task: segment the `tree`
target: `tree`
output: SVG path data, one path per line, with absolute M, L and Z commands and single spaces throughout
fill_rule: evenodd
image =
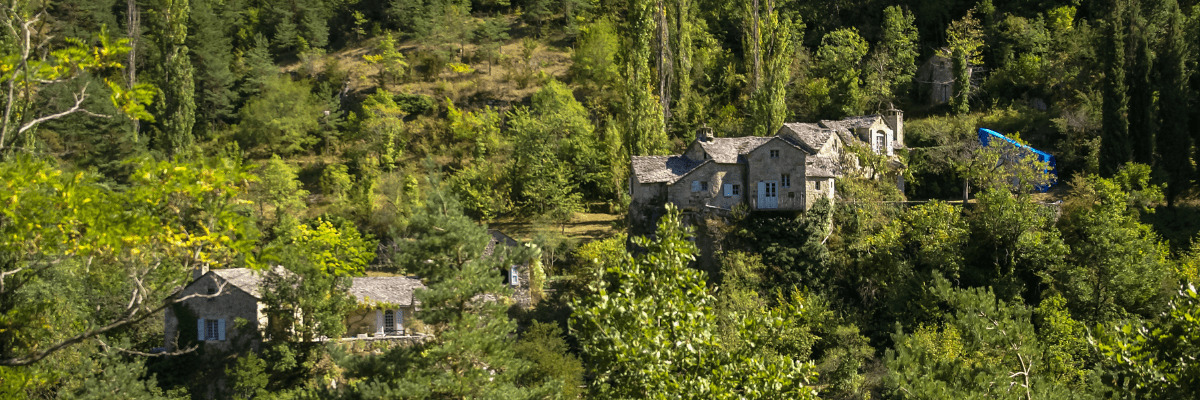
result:
M 488 61 L 489 65 L 488 74 L 492 74 L 492 67 L 501 58 L 501 46 L 503 42 L 509 39 L 508 28 L 508 23 L 506 19 L 502 17 L 491 18 L 485 19 L 475 31 L 475 41 L 479 46 L 476 54 Z
M 1152 24 L 1143 14 L 1141 1 L 1133 0 L 1128 5 L 1128 33 L 1127 40 L 1128 64 L 1125 76 L 1127 80 L 1128 100 L 1128 114 L 1129 138 L 1133 157 L 1132 161 L 1148 165 L 1154 162 L 1156 129 L 1154 116 L 1155 110 L 1155 82 L 1154 71 L 1156 59 L 1155 49 L 1158 33 L 1157 24 Z
M 82 106 L 91 94 L 105 89 L 94 87 L 85 79 L 86 75 L 124 67 L 120 62 L 131 49 L 127 38 L 112 40 L 104 29 L 100 30 L 98 47 L 74 38 L 68 39 L 61 45 L 51 42 L 52 36 L 38 29 L 44 25 L 45 13 L 34 13 L 34 3 L 18 1 L 3 7 L 4 15 L 0 22 L 5 26 L 0 54 L 10 67 L 0 73 L 3 89 L 0 118 L 0 155 L 7 158 L 18 146 L 26 150 L 33 150 L 36 146 L 34 135 L 37 127 L 46 122 L 77 114 L 95 117 L 106 117 Z M 106 81 L 110 99 L 116 109 L 135 120 L 154 120 L 144 108 L 151 102 L 154 86 L 147 84 L 137 84 L 129 89 L 111 81 Z M 44 109 L 38 106 L 48 88 L 65 87 L 74 101 L 62 109 Z
M 210 131 L 216 124 L 227 121 L 233 114 L 238 97 L 233 88 L 236 79 L 231 69 L 233 48 L 230 37 L 225 33 L 229 25 L 213 7 L 213 1 L 199 0 L 193 6 L 188 30 L 193 33 L 187 36 L 187 43 L 196 73 L 196 121 L 200 132 Z
M 622 115 L 625 125 L 625 144 L 630 155 L 647 155 L 662 154 L 667 151 L 668 141 L 665 129 L 664 112 L 658 97 L 653 92 L 652 83 L 653 79 L 649 65 L 651 58 L 651 42 L 656 30 L 652 0 L 630 0 L 629 13 L 626 22 L 626 32 L 631 35 L 625 65 L 624 101 Z
M 918 54 L 918 32 L 914 22 L 915 18 L 913 14 L 900 6 L 890 6 L 884 10 L 884 19 L 881 37 L 868 63 L 867 80 L 868 92 L 875 104 L 876 109 L 882 107 L 884 103 L 890 103 L 899 98 L 910 89 L 917 67 L 916 61 Z
M 251 251 L 258 235 L 239 196 L 253 177 L 245 167 L 225 160 L 178 162 L 139 160 L 126 189 L 116 192 L 90 174 L 66 172 L 51 163 L 22 158 L 0 164 L 0 190 L 9 195 L 0 204 L 0 272 L 0 366 L 29 366 L 65 349 L 119 331 L 159 314 L 163 309 L 186 298 L 171 298 L 176 289 L 184 284 L 193 270 L 217 265 L 257 265 Z
M 1127 19 L 1126 0 L 1112 0 L 1108 21 L 1105 25 L 1105 40 L 1100 46 L 1105 61 L 1103 93 L 1100 164 L 1103 174 L 1114 174 L 1119 166 L 1132 160 L 1132 148 L 1127 117 L 1129 110 L 1126 75 L 1126 27 Z
M 388 83 L 398 83 L 405 75 L 408 65 L 404 60 L 404 56 L 396 47 L 396 43 L 390 32 L 386 32 L 383 37 L 379 42 L 375 50 L 375 54 L 362 56 L 368 64 L 373 65 L 378 69 L 377 76 L 380 88 L 386 88 Z
M 268 314 L 279 317 L 278 326 L 270 327 L 270 332 L 295 332 L 293 336 L 273 339 L 309 341 L 322 337 L 336 338 L 345 333 L 345 317 L 356 306 L 356 300 L 349 293 L 350 277 L 364 275 L 365 267 L 375 258 L 376 242 L 371 238 L 362 236 L 353 225 L 346 224 L 336 227 L 329 221 L 318 219 L 312 225 L 300 224 L 281 234 L 264 252 L 263 259 L 280 263 L 287 272 L 277 271 L 267 276 L 263 298 Z
M 187 44 L 189 15 L 191 8 L 188 0 L 161 0 L 162 2 L 155 13 L 159 27 L 158 46 L 163 57 L 161 67 L 161 104 L 159 135 L 156 139 L 157 146 L 167 154 L 172 155 L 183 152 L 194 143 L 193 129 L 196 109 L 194 72 Z
M 969 110 L 969 105 L 972 86 L 971 81 L 972 69 L 981 66 L 983 61 L 981 55 L 980 48 L 984 45 L 982 29 L 979 20 L 975 18 L 973 14 L 974 10 L 968 10 L 967 14 L 961 19 L 953 21 L 947 28 L 946 35 L 953 65 L 954 85 L 954 93 L 951 100 L 951 105 L 957 114 L 966 114 Z
M 757 347 L 774 340 L 785 327 L 778 313 L 755 313 L 742 316 L 736 340 L 724 343 L 717 334 L 716 316 L 711 312 L 716 300 L 706 292 L 704 273 L 688 267 L 698 250 L 687 238 L 689 232 L 682 226 L 678 210 L 668 204 L 667 214 L 660 220 L 654 239 L 636 238 L 634 244 L 647 250 L 637 256 L 622 254 L 619 260 L 610 260 L 609 267 L 588 294 L 574 302 L 571 328 L 580 341 L 585 361 L 594 377 L 590 387 L 594 395 L 604 398 L 654 397 L 659 398 L 815 398 L 815 392 L 805 385 L 813 378 L 812 365 L 789 356 L 760 352 Z M 729 350 L 732 343 L 741 343 L 740 350 Z
M 802 41 L 791 37 L 792 31 L 803 32 L 803 24 L 798 21 L 794 23 L 787 17 L 781 17 L 778 11 L 769 9 L 758 20 L 760 27 L 756 30 L 762 34 L 762 43 L 754 45 L 763 53 L 764 63 L 763 77 L 760 86 L 753 87 L 751 102 L 753 129 L 754 134 L 758 136 L 772 136 L 781 128 L 788 115 L 786 104 L 786 89 L 791 77 L 791 67 L 793 56 L 792 43 Z M 799 28 L 792 28 L 797 24 Z
M 310 90 L 310 85 L 306 82 L 293 82 L 288 77 L 273 76 L 267 79 L 262 91 L 259 95 L 248 100 L 239 112 L 241 121 L 237 128 L 237 138 L 244 149 L 261 154 L 272 154 L 289 155 L 308 149 L 319 141 L 318 137 L 314 135 L 319 129 L 322 116 L 327 109 Z
M 892 395 L 903 399 L 944 398 L 998 398 L 1009 399 L 1066 398 L 1071 396 L 1071 388 L 1064 385 L 1046 371 L 1046 353 L 1032 322 L 1032 311 L 1021 303 L 1000 300 L 987 288 L 953 289 L 945 278 L 937 278 L 934 283 L 934 291 L 948 306 L 943 323 L 936 325 L 922 325 L 905 334 L 899 327 L 893 337 L 895 348 L 887 350 L 886 361 L 889 370 L 886 383 Z
M 1190 130 L 1191 124 L 1200 124 L 1200 121 L 1189 121 L 1188 98 L 1188 84 L 1190 75 L 1196 73 L 1187 69 L 1188 48 L 1185 30 L 1186 18 L 1175 0 L 1164 1 L 1169 14 L 1165 34 L 1161 59 L 1159 65 L 1162 78 L 1158 81 L 1160 100 L 1158 143 L 1158 151 L 1162 168 L 1167 175 L 1166 198 L 1169 206 L 1173 206 L 1179 195 L 1190 188 L 1194 169 L 1191 160 L 1194 142 Z
M 1136 320 L 1105 326 L 1095 331 L 1095 336 L 1089 336 L 1088 341 L 1103 356 L 1098 369 L 1102 377 L 1101 381 L 1111 390 L 1110 395 L 1121 398 L 1167 398 L 1186 397 L 1200 389 L 1200 371 L 1190 359 L 1200 348 L 1200 294 L 1192 283 L 1188 283 L 1179 289 L 1162 314 L 1150 320 Z
M 1071 250 L 1067 259 L 1061 268 L 1051 272 L 1053 285 L 1060 289 L 1074 313 L 1091 322 L 1109 322 L 1134 314 L 1146 316 L 1153 315 L 1168 278 L 1166 264 L 1167 250 L 1150 227 L 1137 221 L 1138 207 L 1132 199 L 1148 195 L 1156 201 L 1162 198 L 1161 189 L 1148 184 L 1150 169 L 1144 165 L 1130 164 L 1121 169 L 1113 180 L 1092 176 L 1077 176 L 1072 182 L 1071 194 L 1063 204 L 1063 214 L 1058 224 L 1065 242 Z
M 516 355 L 513 336 L 517 325 L 504 313 L 508 306 L 497 300 L 512 294 L 502 283 L 499 270 L 528 259 L 530 253 L 507 254 L 507 246 L 499 246 L 493 257 L 483 258 L 482 253 L 491 237 L 487 232 L 464 215 L 456 200 L 441 188 L 440 182 L 433 181 L 424 206 L 416 212 L 397 253 L 396 263 L 406 271 L 422 277 L 427 288 L 414 294 L 422 306 L 417 316 L 432 329 L 433 339 L 420 347 L 416 353 L 396 346 L 385 356 L 388 366 L 378 371 L 367 371 L 369 381 L 351 389 L 366 397 L 381 397 L 534 398 L 550 395 L 547 389 L 555 386 L 544 380 L 522 381 L 531 364 Z M 401 368 L 396 368 L 397 360 L 404 360 Z
M 821 44 L 816 53 L 817 73 L 822 76 L 827 77 L 832 83 L 833 87 L 831 91 L 832 103 L 831 115 L 840 116 L 846 116 L 859 114 L 862 108 L 861 73 L 860 64 L 868 49 L 866 41 L 860 36 L 855 28 L 842 28 L 826 34 L 821 40 Z
M 305 199 L 308 195 L 307 191 L 301 188 L 301 183 L 298 179 L 296 169 L 277 155 L 273 155 L 259 171 L 260 181 L 253 187 L 252 192 L 258 203 L 258 219 L 263 231 L 267 231 L 266 227 L 273 227 L 280 226 L 285 228 L 296 225 L 305 213 L 307 206 Z

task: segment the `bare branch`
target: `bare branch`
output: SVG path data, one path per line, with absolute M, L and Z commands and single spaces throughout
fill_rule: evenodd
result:
M 23 133 L 41 123 L 66 116 L 78 112 L 83 112 L 89 115 L 96 116 L 101 116 L 107 118 L 111 116 L 96 114 L 82 108 L 82 103 L 87 97 L 86 91 L 87 91 L 89 84 L 85 82 L 84 86 L 79 93 L 74 95 L 75 99 L 75 104 L 70 108 L 61 112 L 41 117 L 33 120 L 27 123 L 20 128 L 17 133 Z

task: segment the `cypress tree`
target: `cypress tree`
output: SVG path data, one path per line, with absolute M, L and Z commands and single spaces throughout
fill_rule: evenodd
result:
M 1127 89 L 1125 76 L 1126 58 L 1125 46 L 1126 40 L 1125 30 L 1127 14 L 1125 0 L 1113 0 L 1108 22 L 1106 35 L 1098 46 L 1103 53 L 1101 59 L 1106 61 L 1103 89 L 1102 122 L 1100 161 L 1101 170 L 1107 175 L 1115 173 L 1117 168 L 1132 159 L 1132 152 L 1129 142 L 1129 127 L 1127 117 L 1128 108 Z
M 1154 66 L 1154 50 L 1152 42 L 1155 35 L 1154 28 L 1142 14 L 1142 6 L 1135 0 L 1129 4 L 1129 31 L 1127 48 L 1128 62 L 1126 73 L 1128 96 L 1128 114 L 1129 138 L 1134 161 L 1149 165 L 1153 162 L 1155 126 L 1154 111 L 1154 87 L 1152 73 Z
M 1175 198 L 1189 187 L 1194 172 L 1190 158 L 1193 145 L 1189 124 L 1188 89 L 1188 72 L 1186 64 L 1188 55 L 1187 40 L 1184 30 L 1186 19 L 1175 0 L 1165 0 L 1164 4 L 1168 19 L 1165 27 L 1161 59 L 1159 64 L 1161 77 L 1158 88 L 1161 94 L 1160 130 L 1158 136 L 1158 147 L 1162 169 L 1168 174 L 1168 181 L 1166 197 L 1169 205 L 1173 205 Z
M 653 91 L 652 74 L 649 65 L 651 57 L 651 43 L 656 32 L 653 4 L 652 0 L 630 0 L 629 10 L 626 23 L 626 32 L 630 35 L 625 68 L 625 81 L 624 112 L 626 131 L 626 142 L 630 155 L 664 154 L 667 150 L 668 142 L 665 132 L 665 125 L 662 106 Z

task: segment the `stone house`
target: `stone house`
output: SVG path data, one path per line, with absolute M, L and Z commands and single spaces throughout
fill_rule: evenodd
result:
M 530 308 L 533 304 L 533 286 L 539 283 L 533 280 L 533 268 L 541 268 L 536 255 L 533 260 L 517 264 L 512 264 L 497 272 L 503 277 L 503 283 L 514 290 L 514 302 L 524 308 Z M 513 251 L 525 245 L 496 229 L 488 229 L 490 239 L 483 252 L 482 256 L 486 258 L 491 257 L 502 245 Z
M 243 268 L 217 269 L 197 274 L 191 283 L 180 290 L 176 297 L 184 300 L 166 310 L 164 328 L 165 345 L 168 351 L 175 349 L 178 343 L 196 341 L 204 343 L 207 348 L 227 351 L 237 349 L 258 349 L 264 338 L 269 337 L 268 328 L 277 329 L 283 318 L 268 315 L 262 296 L 266 275 L 271 274 L 290 274 L 278 265 L 269 272 Z M 360 338 L 366 336 L 379 337 L 396 336 L 414 333 L 407 321 L 414 321 L 414 314 L 417 304 L 413 299 L 413 291 L 425 287 L 417 278 L 398 276 L 394 277 L 367 277 L 353 278 L 349 292 L 357 299 L 358 307 L 347 318 L 347 336 Z
M 824 120 L 817 123 L 785 123 L 773 137 L 714 138 L 710 130 L 702 128 L 683 154 L 666 156 L 636 156 L 631 158 L 631 216 L 636 226 L 651 216 L 645 213 L 671 203 L 686 211 L 729 210 L 742 203 L 752 211 L 806 211 L 822 198 L 833 200 L 836 195 L 835 180 L 851 168 L 859 168 L 857 159 L 847 146 L 864 148 L 892 159 L 896 158 L 895 150 L 903 148 L 903 116 L 900 110 L 892 110 L 884 115 L 859 116 L 837 121 Z

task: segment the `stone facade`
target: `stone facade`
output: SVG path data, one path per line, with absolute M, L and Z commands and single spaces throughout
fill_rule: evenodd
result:
M 683 154 L 667 156 L 636 156 L 632 158 L 630 186 L 632 223 L 636 226 L 652 221 L 667 202 L 687 211 L 729 211 L 740 204 L 752 211 L 806 211 L 822 198 L 833 200 L 836 196 L 835 180 L 848 170 L 859 168 L 856 157 L 847 150 L 848 146 L 864 147 L 889 158 L 897 157 L 896 150 L 903 148 L 903 114 L 898 110 L 892 110 L 884 115 L 872 115 L 815 123 L 786 123 L 774 137 L 714 138 L 709 130 L 701 130 Z
M 221 269 L 204 272 L 177 293 L 176 298 L 186 299 L 166 310 L 164 325 L 165 346 L 169 351 L 193 342 L 203 343 L 206 348 L 224 351 L 257 350 L 264 339 L 271 336 L 268 331 L 278 333 L 291 331 L 289 327 L 274 326 L 287 319 L 268 316 L 262 298 L 266 274 L 289 274 L 283 267 L 276 267 L 269 272 L 241 268 Z M 346 317 L 347 337 L 385 337 L 420 334 L 415 317 L 417 305 L 412 292 L 425 287 L 418 278 L 398 276 L 394 277 L 354 277 L 349 291 L 356 299 L 359 307 Z

